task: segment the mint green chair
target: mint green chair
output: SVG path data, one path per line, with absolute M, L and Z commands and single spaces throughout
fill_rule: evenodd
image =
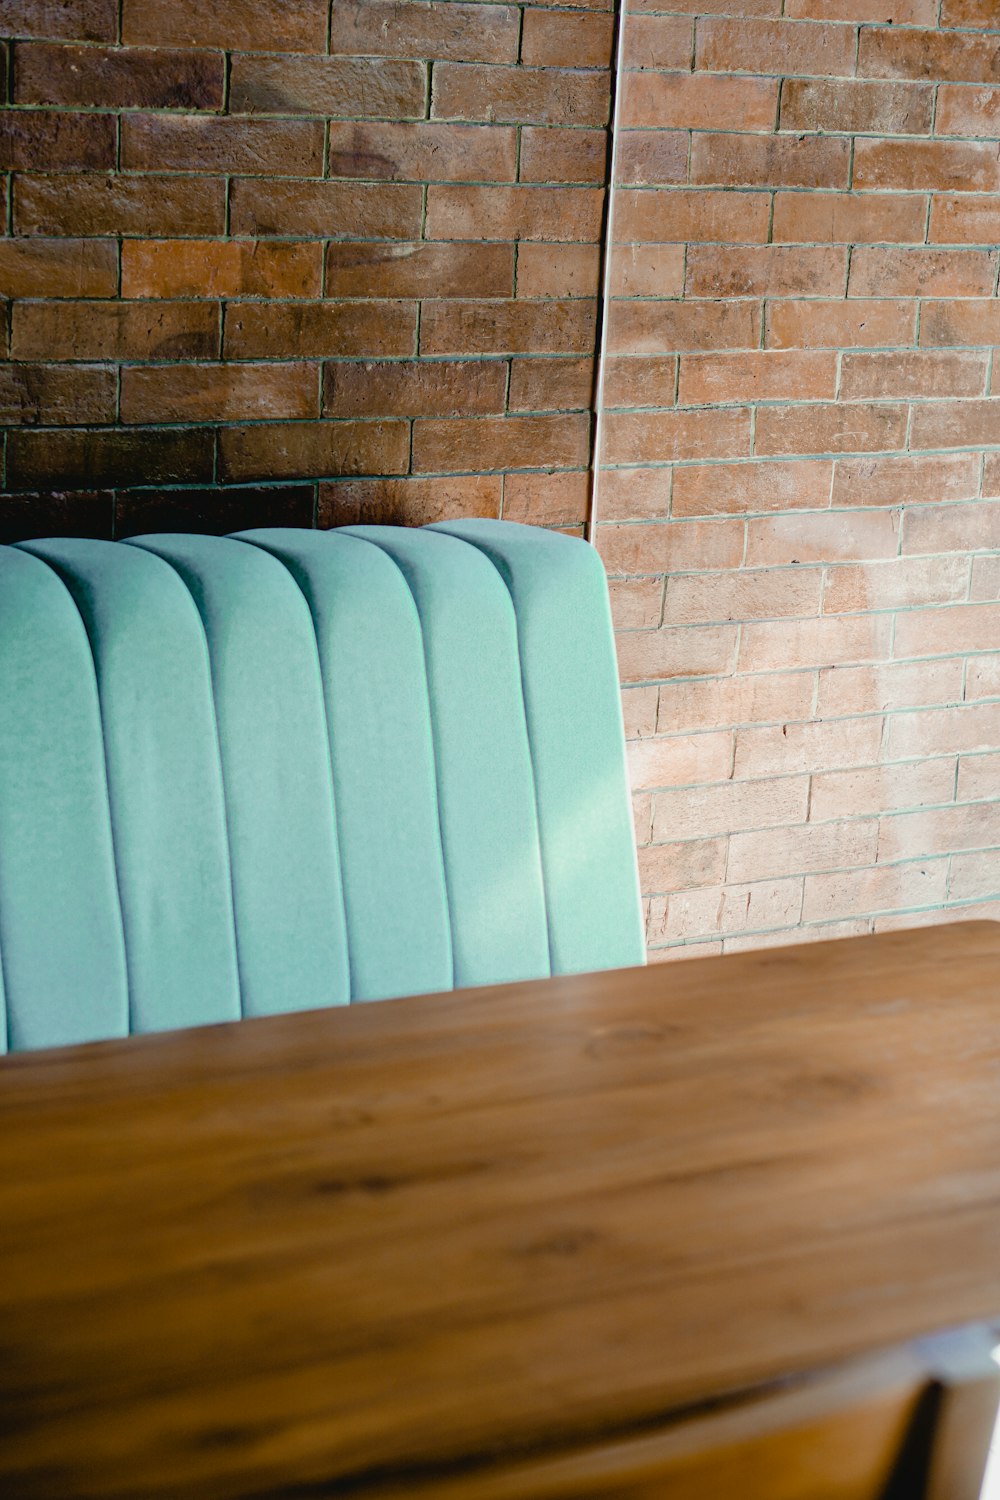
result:
M 267 529 L 226 538 L 164 534 L 126 541 L 41 540 L 0 548 L 0 1035 L 3 1049 L 27 1049 L 408 994 L 642 963 L 643 946 L 618 687 L 606 587 L 598 556 L 578 539 L 508 523 L 466 520 L 421 529 L 359 527 L 329 532 Z

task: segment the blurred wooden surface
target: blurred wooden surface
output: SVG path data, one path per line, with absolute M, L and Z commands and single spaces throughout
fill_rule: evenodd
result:
M 576 1449 L 638 1440 L 700 1403 L 971 1320 L 1000 1316 L 1000 924 L 968 923 L 806 947 L 335 1010 L 9 1058 L 0 1065 L 0 1494 L 26 1499 L 84 1497 L 389 1496 Z

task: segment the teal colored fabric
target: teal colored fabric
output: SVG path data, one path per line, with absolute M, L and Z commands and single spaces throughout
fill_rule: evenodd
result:
M 471 521 L 414 530 L 363 526 L 334 532 L 267 530 L 226 538 L 157 535 L 119 543 L 53 539 L 0 548 L 0 1046 L 14 1050 L 290 1010 L 642 962 L 643 946 L 619 699 L 606 587 L 597 554 L 576 539 L 506 523 Z

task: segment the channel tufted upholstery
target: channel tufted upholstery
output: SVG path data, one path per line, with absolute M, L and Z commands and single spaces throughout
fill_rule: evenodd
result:
M 38 540 L 0 550 L 0 1043 L 16 1050 L 441 989 L 640 963 L 643 949 L 614 652 L 604 576 L 594 551 L 576 539 L 508 523 L 466 520 L 416 530 L 362 526 L 330 532 L 261 529 L 226 538 L 162 534 L 127 541 Z

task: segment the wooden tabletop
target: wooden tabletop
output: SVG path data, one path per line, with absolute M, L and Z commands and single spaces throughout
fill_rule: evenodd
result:
M 24 1499 L 377 1495 L 499 1455 L 561 1450 L 589 1438 L 633 1434 L 700 1400 L 952 1324 L 1000 1315 L 1000 924 L 968 923 L 835 943 L 334 1010 L 8 1058 L 0 1066 L 0 1493 Z

